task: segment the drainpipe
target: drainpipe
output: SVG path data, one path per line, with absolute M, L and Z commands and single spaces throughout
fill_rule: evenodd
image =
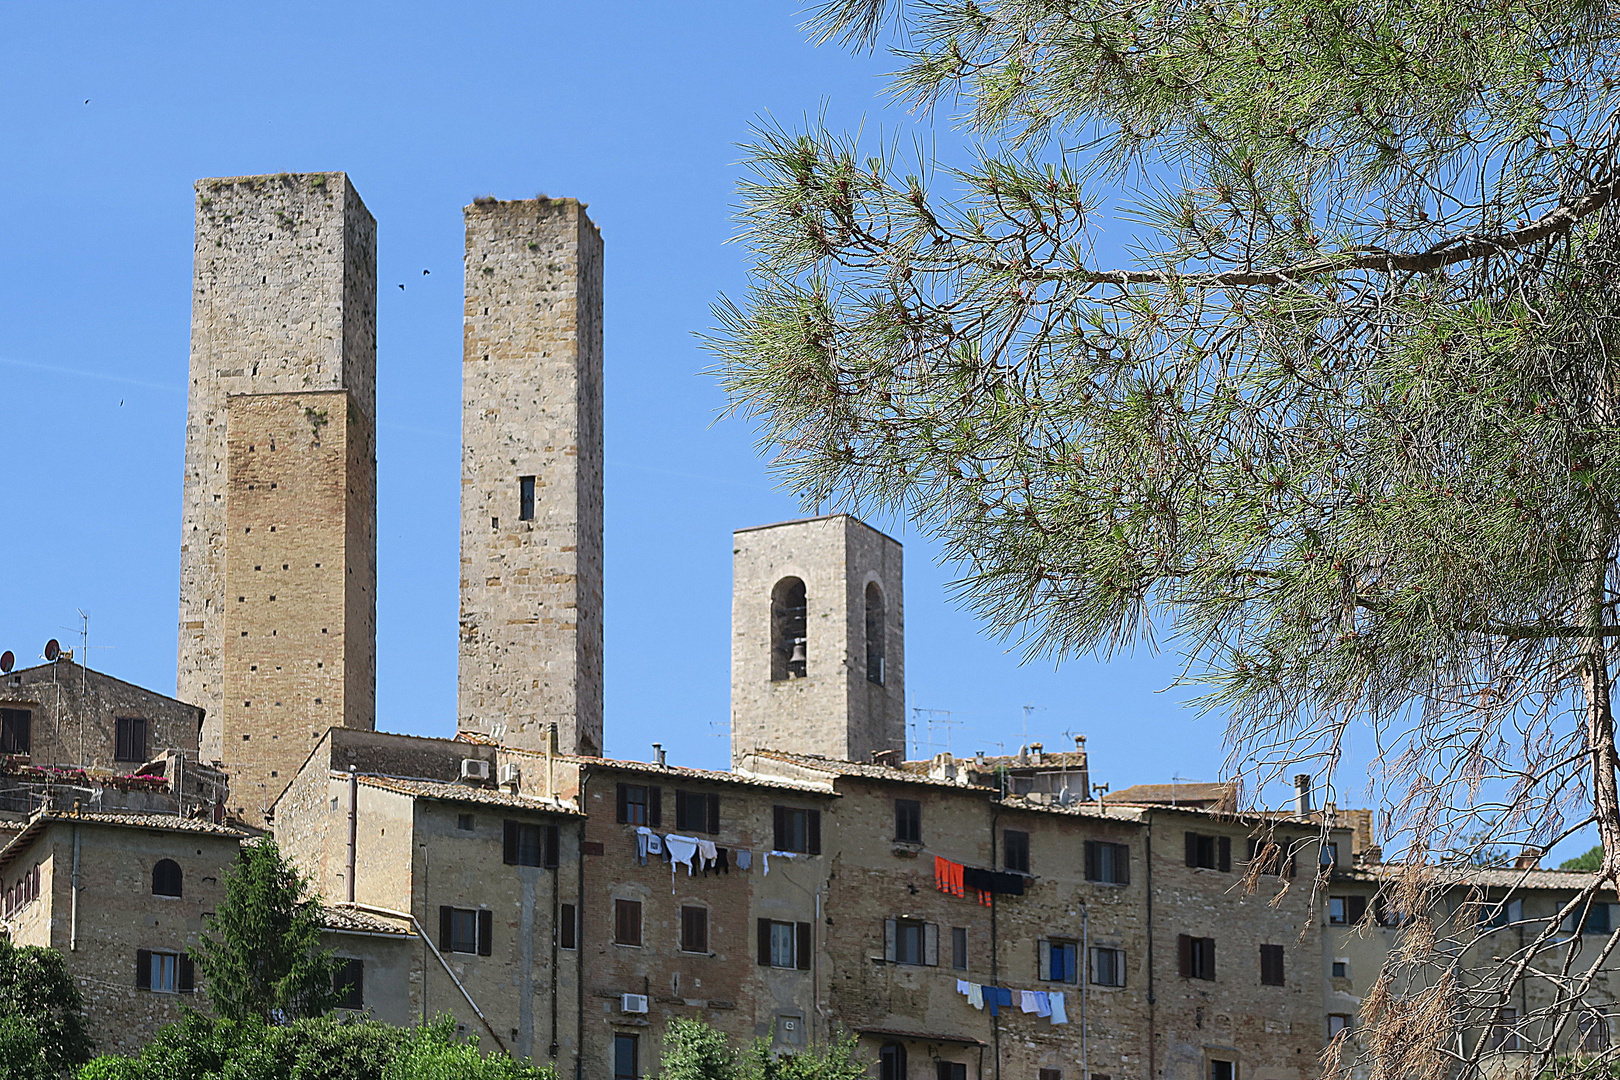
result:
M 352 903 L 356 901 L 357 833 L 358 816 L 357 812 L 358 778 L 356 766 L 350 764 L 348 782 L 349 790 L 347 860 L 346 883 L 347 902 Z
M 549 1055 L 554 1061 L 559 1052 L 557 991 L 558 983 L 559 941 L 560 860 L 559 865 L 553 868 L 551 897 L 552 901 L 550 964 L 550 1032 Z
M 78 911 L 80 887 L 80 862 L 81 848 L 79 824 L 75 823 L 73 830 L 73 842 L 70 913 L 70 951 L 77 951 L 78 939 Z M 75 806 L 75 816 L 77 816 L 77 806 Z
M 1146 876 L 1145 888 L 1147 945 L 1147 994 L 1149 1030 L 1148 1055 L 1149 1063 L 1148 1080 L 1156 1080 L 1156 1005 L 1154 955 L 1153 896 L 1152 816 L 1150 811 L 1145 811 L 1145 854 Z
M 578 855 L 576 923 L 575 941 L 576 1023 L 575 1080 L 583 1080 L 584 1023 L 584 965 L 583 956 L 585 948 L 584 934 L 585 920 L 585 841 L 587 817 L 581 817 L 578 826 Z M 579 808 L 588 812 L 588 787 L 591 776 L 588 766 L 580 769 Z
M 999 985 L 998 922 L 997 916 L 998 904 L 997 894 L 991 891 L 991 973 L 993 986 Z M 992 871 L 998 862 L 997 829 L 1001 804 L 999 796 L 992 800 L 990 859 Z M 994 1080 L 1001 1080 L 1000 1024 L 998 1015 L 992 1018 L 992 1031 L 994 1047 Z
M 1082 919 L 1082 948 L 1080 958 L 1081 971 L 1079 972 L 1080 994 L 1080 1020 L 1082 1079 L 1090 1080 L 1087 1049 L 1087 997 L 1089 982 L 1089 911 L 1087 905 L 1082 901 L 1080 906 Z

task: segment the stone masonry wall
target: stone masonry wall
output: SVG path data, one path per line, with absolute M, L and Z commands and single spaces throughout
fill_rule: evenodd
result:
M 354 416 L 350 423 L 349 506 L 333 523 L 349 534 L 334 541 L 344 546 L 353 575 L 347 584 L 344 629 L 351 651 L 329 663 L 348 661 L 356 671 L 343 674 L 345 706 L 352 720 L 371 717 L 374 688 L 375 472 L 372 437 L 375 416 L 376 224 L 343 173 L 321 173 L 210 179 L 198 181 L 191 354 L 182 520 L 178 697 L 207 709 L 202 753 L 209 760 L 226 753 L 223 736 L 228 707 L 224 684 L 228 507 L 233 485 L 227 460 L 227 400 L 232 395 L 348 390 Z
M 0 677 L 0 705 L 29 711 L 32 740 L 30 761 L 43 765 L 68 765 L 121 772 L 131 771 L 141 763 L 116 760 L 116 719 L 134 716 L 148 720 L 148 757 L 155 757 L 169 748 L 197 753 L 202 710 L 61 658 L 54 663 L 28 668 Z
M 904 750 L 904 669 L 902 559 L 900 544 L 845 514 L 736 531 L 734 538 L 732 678 L 732 761 L 761 747 L 866 762 L 875 750 Z M 777 583 L 791 575 L 806 583 L 806 677 L 772 680 L 772 596 Z M 866 586 L 876 581 L 885 597 L 886 672 L 882 685 L 867 680 L 865 605 Z

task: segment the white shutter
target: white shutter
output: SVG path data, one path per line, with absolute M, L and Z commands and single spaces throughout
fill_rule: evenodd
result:
M 929 923 L 924 925 L 924 964 L 928 966 L 938 966 L 939 961 L 938 954 L 938 925 Z
M 1049 980 L 1051 973 L 1051 949 L 1049 941 L 1043 939 L 1038 941 L 1038 978 L 1042 980 Z
M 891 963 L 897 961 L 897 925 L 895 919 L 891 918 L 884 921 L 884 958 Z

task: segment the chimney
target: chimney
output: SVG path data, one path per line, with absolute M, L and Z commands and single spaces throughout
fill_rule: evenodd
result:
M 661 743 L 656 743 L 651 744 L 654 751 L 656 765 L 661 768 L 667 767 L 666 758 L 666 753 Z
M 1296 814 L 1303 817 L 1308 815 L 1311 811 L 1311 784 L 1312 778 L 1310 774 L 1297 774 L 1294 779 L 1296 792 L 1295 805 Z
M 1542 853 L 1541 849 L 1533 847 L 1525 847 L 1515 859 L 1514 864 L 1514 870 L 1529 870 L 1538 869 Z

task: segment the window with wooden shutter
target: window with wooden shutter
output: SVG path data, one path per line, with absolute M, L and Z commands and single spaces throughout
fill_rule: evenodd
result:
M 903 799 L 896 799 L 894 803 L 895 817 L 895 841 L 903 843 L 921 843 L 921 804 L 919 800 Z
M 195 971 L 194 964 L 190 956 L 182 953 L 177 956 L 178 978 L 178 991 L 182 993 L 190 993 L 195 991 Z
M 1351 895 L 1346 898 L 1346 915 L 1349 925 L 1357 925 L 1364 919 L 1367 909 L 1367 897 L 1363 895 Z
M 578 917 L 576 904 L 560 904 L 559 909 L 557 930 L 559 947 L 565 949 L 577 949 L 578 937 Z
M 151 950 L 137 950 L 135 979 L 135 984 L 138 989 L 151 989 Z
M 149 721 L 144 718 L 121 717 L 115 719 L 115 760 L 127 762 L 146 762 L 148 753 L 148 739 Z
M 493 912 L 487 909 L 480 909 L 477 913 L 477 955 L 488 956 L 492 955 Z
M 676 790 L 676 829 L 690 833 L 702 832 L 712 835 L 719 833 L 719 796 L 715 794 Z
M 761 918 L 756 922 L 757 965 L 762 966 L 771 966 L 771 932 L 772 920 Z
M 1231 872 L 1231 840 L 1229 836 L 1221 836 L 1217 838 L 1218 854 L 1218 869 L 1223 872 Z
M 31 712 L 26 709 L 0 708 L 0 755 L 9 754 L 23 755 L 31 753 Z
M 1185 862 L 1188 867 L 1211 869 L 1231 870 L 1230 837 L 1219 837 L 1188 831 L 1185 835 Z
M 642 937 L 642 904 L 638 901 L 623 899 L 614 899 L 615 917 L 615 944 L 630 946 L 641 946 L 643 942 Z
M 705 954 L 709 952 L 708 918 L 709 910 L 700 906 L 682 906 L 680 910 L 681 919 L 680 944 L 680 951 Z
M 954 970 L 964 971 L 968 970 L 968 927 L 952 927 L 952 966 Z
M 821 853 L 821 816 L 819 810 L 797 808 L 777 805 L 773 809 L 774 850 L 816 855 Z
M 1260 948 L 1261 984 L 1266 985 L 1280 986 L 1285 985 L 1284 972 L 1284 949 L 1283 945 L 1263 944 Z
M 1085 874 L 1088 881 L 1110 884 L 1129 885 L 1129 845 L 1098 841 L 1085 841 Z
M 621 783 L 617 785 L 617 820 L 621 823 L 659 827 L 661 823 L 661 787 Z
M 1018 873 L 1028 873 L 1030 869 L 1029 833 L 1021 830 L 1007 829 L 1003 831 L 1004 845 L 1004 866 L 1006 870 Z
M 503 857 L 506 864 L 537 867 L 557 867 L 558 830 L 556 826 L 508 820 L 503 821 Z
M 357 1010 L 364 1008 L 364 962 L 358 958 L 340 958 L 333 979 L 334 989 L 341 995 L 337 1004 L 338 1008 Z
M 1215 977 L 1215 943 L 1213 939 L 1182 934 L 1178 936 L 1178 954 L 1181 977 L 1212 981 Z
M 797 922 L 796 927 L 796 934 L 795 967 L 800 970 L 809 970 L 811 966 L 812 953 L 811 924 L 807 922 Z

